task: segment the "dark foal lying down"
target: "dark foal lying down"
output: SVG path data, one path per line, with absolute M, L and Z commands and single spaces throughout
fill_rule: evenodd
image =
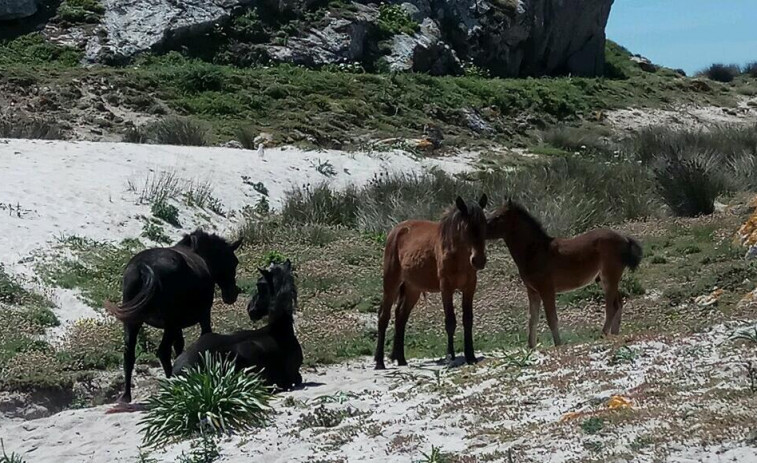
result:
M 303 359 L 301 347 L 294 332 L 294 312 L 297 300 L 297 293 L 291 263 L 288 259 L 284 264 L 273 265 L 269 270 L 260 270 L 262 275 L 257 284 L 257 292 L 250 301 L 247 311 L 252 321 L 256 321 L 267 315 L 270 319 L 266 326 L 256 330 L 245 330 L 226 335 L 213 333 L 204 334 L 181 355 L 175 361 L 173 374 L 177 375 L 182 371 L 200 363 L 202 353 L 207 352 L 224 355 L 234 360 L 236 369 L 240 370 L 251 367 L 260 371 L 267 384 L 286 390 L 302 385 L 302 378 L 299 372 Z

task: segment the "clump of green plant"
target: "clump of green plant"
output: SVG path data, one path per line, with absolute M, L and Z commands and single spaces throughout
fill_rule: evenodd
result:
M 245 127 L 239 127 L 236 131 L 236 139 L 245 149 L 252 150 L 257 148 L 255 141 L 258 135 L 256 131 L 251 127 L 243 126 Z
M 167 244 L 171 243 L 170 237 L 165 233 L 165 229 L 160 225 L 149 220 L 146 220 L 143 225 L 142 234 L 139 236 L 149 239 L 154 242 L 161 244 Z
M 73 67 L 78 65 L 82 57 L 82 52 L 72 47 L 62 46 L 48 42 L 41 33 L 32 33 L 6 41 L 0 41 L 0 66 L 8 67 L 21 65 L 28 66 Z
M 3 440 L 0 438 L 0 451 L 2 451 L 2 455 L 0 455 L 0 463 L 26 463 L 22 456 L 13 452 L 9 455 L 7 454 L 5 449 Z
M 302 416 L 299 421 L 300 429 L 321 427 L 328 428 L 332 428 L 338 426 L 345 418 L 357 415 L 357 410 L 350 407 L 346 409 L 341 409 L 327 408 L 323 405 L 320 405 L 311 412 Z
M 261 261 L 261 266 L 266 268 L 272 264 L 281 264 L 285 262 L 287 258 L 284 254 L 276 250 L 272 250 L 267 252 L 262 256 Z
M 627 49 L 608 39 L 605 48 L 605 61 L 604 76 L 613 79 L 625 80 L 630 78 L 635 72 L 635 68 L 634 63 L 630 60 L 631 54 Z
M 106 320 L 98 319 L 80 319 L 73 323 L 67 330 L 62 342 L 58 357 L 68 369 L 76 371 L 91 369 L 102 370 L 120 365 L 122 361 L 123 337 L 123 327 L 120 323 L 111 318 Z
M 217 460 L 220 456 L 220 450 L 217 441 L 216 436 L 206 432 L 201 432 L 200 438 L 193 442 L 192 442 L 189 453 L 183 452 L 178 458 L 178 463 L 211 463 Z
M 446 455 L 442 452 L 441 448 L 432 445 L 431 449 L 429 453 L 422 453 L 422 459 L 417 461 L 419 463 L 451 463 L 452 460 Z
M 747 341 L 752 343 L 757 344 L 757 327 L 739 330 L 731 334 L 730 339 L 735 341 L 740 340 Z
M 95 23 L 99 22 L 105 10 L 99 0 L 64 0 L 57 9 L 57 16 L 59 20 L 71 23 Z
M 215 434 L 226 434 L 232 431 L 243 431 L 266 424 L 271 410 L 269 404 L 270 392 L 258 374 L 250 370 L 236 372 L 232 361 L 222 359 L 209 354 L 204 354 L 200 363 L 182 375 L 161 380 L 156 394 L 148 400 L 148 410 L 140 423 L 144 444 L 150 448 L 208 433 Z
M 591 435 L 599 433 L 604 427 L 604 419 L 597 417 L 592 417 L 585 420 L 581 423 L 581 427 L 584 432 Z
M 724 83 L 729 83 L 739 76 L 741 72 L 740 66 L 734 64 L 728 65 L 720 63 L 716 63 L 711 65 L 699 73 L 699 75 L 706 77 L 711 80 Z
M 179 218 L 179 209 L 175 206 L 169 203 L 164 199 L 153 202 L 151 205 L 151 212 L 153 216 L 166 222 L 176 227 L 182 227 Z
M 610 358 L 609 364 L 613 365 L 617 365 L 621 364 L 632 363 L 638 358 L 639 354 L 638 350 L 632 348 L 627 346 L 622 346 L 614 351 Z
M 188 117 L 171 116 L 156 122 L 147 127 L 146 129 L 150 135 L 150 140 L 160 144 L 176 145 L 197 146 L 206 146 L 210 144 L 210 130 L 207 124 Z
M 403 7 L 397 4 L 388 4 L 382 3 L 379 8 L 379 21 L 378 19 L 379 28 L 387 35 L 405 34 L 412 35 L 419 30 L 419 24 L 413 20 Z

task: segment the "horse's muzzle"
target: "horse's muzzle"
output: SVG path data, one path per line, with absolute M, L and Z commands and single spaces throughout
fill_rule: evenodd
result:
M 241 292 L 240 288 L 235 286 L 233 290 L 221 290 L 222 295 L 222 299 L 224 303 L 229 304 L 234 304 L 237 300 L 238 296 Z
M 471 265 L 477 270 L 482 270 L 485 268 L 487 260 L 485 255 L 477 254 L 471 256 L 470 261 Z

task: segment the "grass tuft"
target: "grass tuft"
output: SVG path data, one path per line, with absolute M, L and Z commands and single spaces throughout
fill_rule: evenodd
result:
M 209 355 L 203 355 L 202 362 L 181 376 L 160 380 L 158 392 L 148 400 L 148 411 L 140 423 L 144 446 L 154 447 L 198 436 L 206 432 L 213 434 L 227 434 L 233 431 L 242 431 L 265 425 L 271 410 L 268 404 L 270 392 L 258 375 L 250 370 L 236 372 L 232 361 L 225 360 Z

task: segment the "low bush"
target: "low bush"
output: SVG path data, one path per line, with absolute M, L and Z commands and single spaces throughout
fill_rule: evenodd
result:
M 206 123 L 190 118 L 185 117 L 171 116 L 156 122 L 150 125 L 146 128 L 150 140 L 159 144 L 196 146 L 206 146 L 210 144 L 210 128 Z
M 56 122 L 49 120 L 30 118 L 14 118 L 16 119 L 0 121 L 0 138 L 38 139 L 60 140 L 65 138 L 61 126 Z
M 710 66 L 699 73 L 699 75 L 703 76 L 711 80 L 724 83 L 730 83 L 741 74 L 741 70 L 739 66 L 734 64 L 728 65 L 717 63 Z

